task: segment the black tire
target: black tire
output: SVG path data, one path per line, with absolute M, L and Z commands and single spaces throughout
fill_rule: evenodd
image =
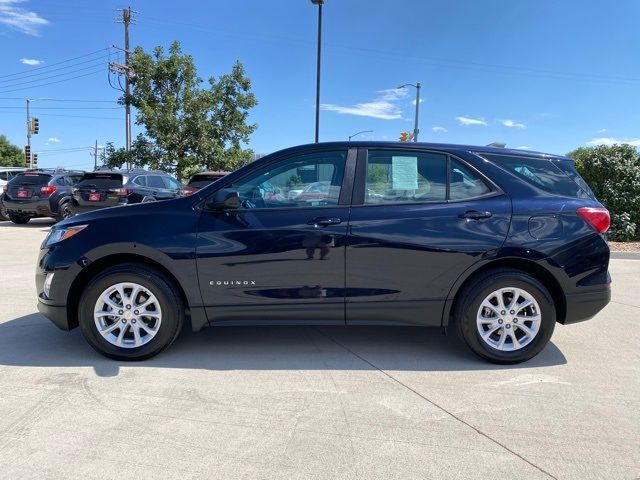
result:
M 72 208 L 71 201 L 67 200 L 67 201 L 61 203 L 58 208 L 58 213 L 55 217 L 56 221 L 61 221 L 65 219 L 73 217 L 75 214 Z
M 184 319 L 184 306 L 181 298 L 172 282 L 161 273 L 141 264 L 129 263 L 115 266 L 103 271 L 90 280 L 81 297 L 78 310 L 79 325 L 84 336 L 88 343 L 96 350 L 107 357 L 118 360 L 144 360 L 156 355 L 173 343 L 181 330 Z M 119 347 L 106 340 L 99 332 L 94 320 L 94 307 L 100 295 L 109 287 L 120 282 L 134 282 L 148 289 L 158 300 L 162 313 L 162 318 L 159 329 L 153 338 L 142 346 L 129 348 Z
M 13 214 L 9 214 L 9 219 L 15 224 L 25 224 L 29 222 L 30 221 L 30 217 L 26 216 Z
M 471 281 L 460 293 L 457 298 L 453 316 L 456 330 L 459 337 L 473 352 L 488 361 L 499 364 L 513 364 L 526 361 L 534 357 L 546 346 L 552 335 L 556 321 L 556 310 L 552 296 L 542 283 L 532 276 L 520 270 L 508 269 L 495 269 L 484 273 Z M 487 296 L 499 288 L 515 287 L 525 290 L 537 301 L 540 308 L 541 320 L 539 329 L 533 340 L 520 349 L 509 351 L 501 350 L 493 347 L 483 340 L 477 326 L 477 317 L 481 304 Z
M 9 219 L 8 213 L 6 210 L 6 209 L 3 204 L 0 203 L 0 221 L 8 221 Z

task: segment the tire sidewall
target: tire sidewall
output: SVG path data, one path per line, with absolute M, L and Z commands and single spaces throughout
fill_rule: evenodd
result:
M 78 317 L 79 325 L 84 336 L 90 345 L 101 353 L 111 358 L 127 360 L 141 360 L 155 355 L 172 343 L 178 333 L 181 323 L 180 301 L 165 280 L 154 272 L 142 270 L 138 268 L 126 270 L 116 268 L 104 272 L 89 282 L 81 297 L 78 310 Z M 152 340 L 140 347 L 130 348 L 117 347 L 109 342 L 99 333 L 95 323 L 93 314 L 96 302 L 103 291 L 115 284 L 129 282 L 138 283 L 153 293 L 159 302 L 162 314 L 160 329 Z
M 459 331 L 464 341 L 475 353 L 488 360 L 501 363 L 517 363 L 528 360 L 538 354 L 546 345 L 552 336 L 556 321 L 556 310 L 552 297 L 543 285 L 534 278 L 524 273 L 515 272 L 501 274 L 487 278 L 476 285 L 472 294 L 468 295 L 459 312 Z M 481 304 L 487 296 L 499 288 L 515 287 L 525 290 L 534 297 L 540 307 L 541 315 L 541 323 L 539 331 L 533 340 L 523 348 L 513 351 L 500 351 L 487 344 L 481 337 L 477 327 L 477 314 Z

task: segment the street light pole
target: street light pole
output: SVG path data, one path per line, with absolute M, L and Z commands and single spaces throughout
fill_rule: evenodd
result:
M 317 51 L 317 61 L 316 84 L 316 90 L 315 133 L 315 143 L 319 143 L 319 128 L 320 106 L 320 91 L 321 69 L 321 50 L 322 28 L 322 11 L 324 0 L 311 0 L 311 3 L 318 6 L 318 28 Z
M 408 86 L 412 86 L 412 87 L 416 88 L 416 104 L 415 115 L 414 130 L 413 141 L 416 142 L 418 141 L 419 127 L 419 116 L 420 94 L 421 85 L 419 81 L 417 84 L 405 84 L 398 87 L 399 88 L 404 88 Z
M 31 133 L 30 106 L 30 99 L 26 98 L 26 105 L 27 127 L 27 144 L 29 148 L 29 152 L 30 152 L 31 140 Z M 33 164 L 32 157 L 30 154 L 29 163 L 29 168 L 33 168 Z
M 352 138 L 358 135 L 365 133 L 371 133 L 374 131 L 372 130 L 363 130 L 365 131 L 360 131 L 349 136 L 348 137 L 348 141 L 351 141 Z

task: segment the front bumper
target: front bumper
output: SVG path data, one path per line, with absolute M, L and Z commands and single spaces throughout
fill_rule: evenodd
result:
M 63 330 L 68 331 L 72 329 L 69 323 L 66 306 L 61 306 L 48 304 L 44 303 L 42 299 L 39 298 L 37 307 L 39 312 L 41 313 L 59 328 Z
M 571 294 L 566 296 L 566 313 L 564 321 L 559 322 L 563 324 L 572 324 L 590 319 L 603 309 L 611 300 L 611 288 L 607 285 L 606 287 L 598 290 L 582 293 Z
M 43 216 L 52 216 L 52 212 L 50 206 L 49 198 L 39 199 L 38 200 L 30 199 L 21 200 L 15 199 L 9 199 L 5 196 L 2 201 L 6 211 L 10 214 L 24 215 L 32 217 Z

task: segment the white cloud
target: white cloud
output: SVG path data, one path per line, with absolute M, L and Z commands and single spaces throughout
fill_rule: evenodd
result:
M 434 126 L 433 128 L 432 126 L 432 131 L 438 133 L 438 132 L 443 133 L 445 133 L 449 131 L 445 128 L 441 126 Z
M 525 145 L 521 146 L 515 147 L 515 149 L 526 150 L 531 150 L 531 147 L 530 146 L 526 146 Z
M 41 64 L 45 62 L 42 60 L 26 58 L 21 58 L 20 61 L 22 64 L 32 66 L 40 65 Z
M 39 28 L 49 23 L 48 21 L 34 12 L 21 7 L 20 4 L 25 3 L 25 0 L 0 0 L 0 24 L 6 25 L 10 28 L 29 35 L 36 36 L 39 34 Z
M 604 133 L 608 131 L 606 128 L 604 128 L 599 130 L 595 133 Z
M 411 104 L 415 106 L 416 105 L 416 101 L 414 98 L 411 102 Z M 424 99 L 420 99 L 420 103 L 421 105 L 424 101 Z
M 589 145 L 603 145 L 626 144 L 631 145 L 636 147 L 640 146 L 640 138 L 625 138 L 603 137 L 595 138 L 585 143 Z
M 456 119 L 459 123 L 460 125 L 465 126 L 473 126 L 471 125 L 478 126 L 486 126 L 488 125 L 486 121 L 482 118 L 477 119 L 469 117 L 461 116 L 456 117 Z
M 58 143 L 60 142 L 59 138 L 55 137 L 49 137 L 47 140 L 47 142 L 52 143 Z
M 386 120 L 402 119 L 402 111 L 396 102 L 407 96 L 406 89 L 386 89 L 378 92 L 378 96 L 373 101 L 356 104 L 352 106 L 343 106 L 332 104 L 322 104 L 321 109 L 349 115 L 362 116 Z
M 518 123 L 510 119 L 504 119 L 506 120 L 501 120 L 501 122 L 504 126 L 512 128 L 526 128 L 526 126 L 522 123 Z

